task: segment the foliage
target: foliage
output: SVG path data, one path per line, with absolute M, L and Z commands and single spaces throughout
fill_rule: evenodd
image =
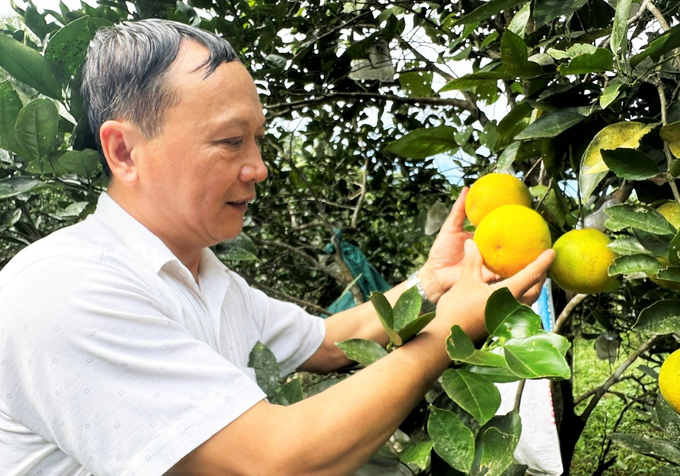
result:
M 676 0 L 558 0 L 462 0 L 457 2 L 395 3 L 339 1 L 145 0 L 134 2 L 107 0 L 95 8 L 85 4 L 78 10 L 41 11 L 30 3 L 16 8 L 22 23 L 6 22 L 0 37 L 0 66 L 6 74 L 0 92 L 0 267 L 23 246 L 88 215 L 105 184 L 78 90 L 79 68 L 86 45 L 97 28 L 127 19 L 163 17 L 196 25 L 229 38 L 261 89 L 270 129 L 263 150 L 270 171 L 242 237 L 215 250 L 254 285 L 320 313 L 348 287 L 358 303 L 364 299 L 340 255 L 337 229 L 391 282 L 397 283 L 424 261 L 437 222 L 435 210 L 450 206 L 460 186 L 490 171 L 509 171 L 525 180 L 555 239 L 576 226 L 596 227 L 616 239 L 610 246 L 619 256 L 610 271 L 621 285 L 610 293 L 571 296 L 555 288 L 559 333 L 571 341 L 588 334 L 610 350 L 626 357 L 608 379 L 583 395 L 575 395 L 570 378 L 554 382 L 565 469 L 590 415 L 636 360 L 644 360 L 653 374 L 666 353 L 677 348 L 679 300 L 674 292 L 646 279 L 651 276 L 665 284 L 680 282 L 680 234 L 654 209 L 666 200 L 680 201 L 676 180 L 680 170 L 680 109 L 678 102 L 680 6 Z M 430 444 L 407 448 L 416 469 L 428 472 L 452 467 L 477 468 L 485 455 L 444 457 L 443 443 L 435 444 L 430 466 L 422 463 Z M 472 418 L 458 406 L 443 405 L 427 431 L 435 433 L 457 417 Z M 607 450 L 612 441 L 647 455 L 649 447 L 630 436 L 618 435 L 600 445 Z M 493 419 L 497 436 L 510 443 L 516 427 L 515 418 Z M 394 333 L 394 343 L 408 338 L 413 329 L 382 316 Z M 480 357 L 479 348 L 464 356 L 455 330 L 451 338 L 455 361 Z M 619 455 L 606 450 L 593 474 L 605 472 Z M 467 370 L 454 366 L 446 382 L 465 383 Z M 647 400 L 641 396 L 622 411 L 650 410 Z M 504 354 L 522 359 L 522 351 L 507 342 L 524 336 L 506 340 Z M 454 186 L 438 171 L 437 163 L 450 164 Z M 642 337 L 636 346 L 617 338 L 631 332 Z M 541 336 L 553 353 L 562 354 L 566 349 Z M 638 382 L 641 395 L 655 394 L 657 388 Z M 488 117 L 491 109 L 508 111 L 500 117 Z M 566 378 L 563 368 L 547 374 Z M 266 359 L 256 364 L 266 369 L 273 364 Z M 467 438 L 487 438 L 475 430 Z M 465 64 L 471 68 L 468 74 L 458 73 Z

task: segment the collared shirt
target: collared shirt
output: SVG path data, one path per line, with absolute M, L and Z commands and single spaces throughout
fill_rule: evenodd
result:
M 319 348 L 325 334 L 324 322 L 294 305 L 269 298 L 224 266 L 208 248 L 201 254 L 198 281 L 161 241 L 105 194 L 101 195 L 96 212 L 79 224 L 61 230 L 21 251 L 0 273 L 0 473 L 4 475 L 162 475 L 180 459 L 265 397 L 247 364 L 250 351 L 259 340 L 275 353 L 283 375 L 292 372 Z

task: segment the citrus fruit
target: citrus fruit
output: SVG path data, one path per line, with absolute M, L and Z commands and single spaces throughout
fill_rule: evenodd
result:
M 478 247 L 488 269 L 502 277 L 512 276 L 534 260 L 545 250 L 550 248 L 551 244 L 550 232 L 547 224 L 537 212 L 525 206 L 519 205 L 503 205 L 493 210 L 482 219 L 477 228 L 474 235 L 474 240 Z
M 615 284 L 616 278 L 608 275 L 608 269 L 617 255 L 606 246 L 612 241 L 608 236 L 596 229 L 582 229 L 580 230 L 572 230 L 561 236 L 554 244 L 555 257 L 550 269 L 552 278 L 558 286 L 567 291 L 589 294 L 602 292 L 610 289 Z
M 677 202 L 673 201 L 671 202 L 667 202 L 655 209 L 664 216 L 664 218 L 676 228 L 680 228 L 680 206 Z
M 465 211 L 468 218 L 473 225 L 477 226 L 488 213 L 497 208 L 503 205 L 513 204 L 525 206 L 530 208 L 532 204 L 532 199 L 528 189 L 521 180 L 511 175 L 498 173 L 490 173 L 476 180 L 471 187 L 467 195 L 465 203 Z
M 676 201 L 667 202 L 656 208 L 656 210 L 664 216 L 664 218 L 676 228 L 680 228 L 680 205 Z M 652 281 L 661 287 L 676 291 L 680 291 L 680 283 L 678 282 L 659 278 L 656 276 L 649 276 Z M 656 258 L 664 267 L 668 267 L 671 263 L 667 257 Z
M 663 363 L 659 375 L 659 388 L 662 395 L 666 401 L 676 412 L 680 413 L 680 349 L 673 352 Z

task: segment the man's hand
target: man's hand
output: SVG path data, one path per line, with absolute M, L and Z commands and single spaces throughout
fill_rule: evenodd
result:
M 432 324 L 445 326 L 445 333 L 452 326 L 451 319 L 457 319 L 460 326 L 473 340 L 481 337 L 485 334 L 484 321 L 484 312 L 487 300 L 494 291 L 506 286 L 515 297 L 528 303 L 535 301 L 538 297 L 548 269 L 554 257 L 554 250 L 545 250 L 537 259 L 515 275 L 501 282 L 489 284 L 483 278 L 482 258 L 476 245 L 472 240 L 466 240 L 464 245 L 465 254 L 460 266 L 461 273 L 457 282 L 451 289 L 442 296 L 437 305 L 437 317 Z M 461 314 L 465 316 L 464 320 L 460 321 Z
M 465 215 L 465 200 L 469 189 L 465 187 L 461 192 L 430 250 L 427 262 L 420 271 L 419 275 L 428 299 L 434 303 L 459 280 L 463 266 L 464 244 L 466 240 L 472 238 L 473 233 L 464 230 Z M 482 279 L 487 282 L 497 280 L 499 277 L 484 267 L 482 271 Z

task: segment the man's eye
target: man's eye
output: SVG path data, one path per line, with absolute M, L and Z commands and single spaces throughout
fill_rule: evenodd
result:
M 239 139 L 225 139 L 218 142 L 221 144 L 236 147 L 240 146 L 243 142 L 242 139 L 238 138 Z

